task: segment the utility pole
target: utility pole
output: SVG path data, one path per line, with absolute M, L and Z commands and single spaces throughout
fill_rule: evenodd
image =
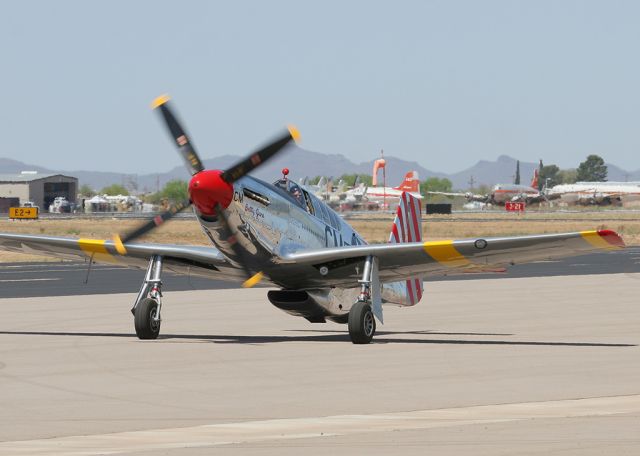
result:
M 383 189 L 384 187 L 383 194 L 384 192 L 383 201 L 383 209 L 386 209 L 386 166 L 382 168 L 383 174 Z M 382 148 L 381 151 L 381 158 L 384 159 L 384 152 Z
M 539 160 L 538 175 L 538 179 L 539 177 L 538 184 L 538 189 L 536 190 L 542 190 L 543 186 L 542 182 L 540 180 L 543 174 L 543 163 L 542 159 Z
M 475 180 L 472 174 L 468 182 L 470 191 L 471 190 L 474 188 Z

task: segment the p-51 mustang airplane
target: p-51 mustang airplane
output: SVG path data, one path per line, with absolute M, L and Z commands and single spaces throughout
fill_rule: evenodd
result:
M 402 196 L 388 244 L 368 245 L 359 234 L 318 198 L 285 177 L 270 185 L 247 174 L 282 150 L 293 140 L 298 140 L 298 132 L 292 127 L 277 139 L 227 170 L 205 170 L 191 142 L 170 108 L 167 96 L 155 100 L 153 105 L 161 114 L 192 176 L 188 186 L 190 200 L 172 207 L 128 234 L 114 236 L 113 240 L 81 239 L 34 235 L 0 234 L 0 249 L 65 257 L 88 257 L 97 262 L 117 262 L 131 267 L 148 268 L 132 310 L 136 335 L 142 339 L 156 339 L 161 327 L 162 288 L 161 273 L 165 270 L 239 282 L 251 287 L 263 279 L 278 289 L 267 291 L 267 297 L 272 304 L 290 314 L 303 317 L 314 323 L 330 320 L 347 324 L 352 343 L 370 343 L 376 328 L 376 320 L 383 321 L 382 303 L 409 306 L 415 305 L 422 297 L 422 277 L 460 270 L 477 271 L 487 267 L 575 255 L 601 249 L 607 250 L 624 247 L 622 240 L 615 232 L 606 230 L 544 235 L 421 242 L 420 201 L 406 192 Z M 203 231 L 215 247 L 135 243 L 137 239 L 191 204 Z

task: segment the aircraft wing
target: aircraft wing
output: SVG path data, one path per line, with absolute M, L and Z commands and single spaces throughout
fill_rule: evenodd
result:
M 312 281 L 317 285 L 323 282 L 325 286 L 353 285 L 361 276 L 364 259 L 368 254 L 378 257 L 380 280 L 385 283 L 404 280 L 409 277 L 446 274 L 460 272 L 478 272 L 497 267 L 535 261 L 573 256 L 603 250 L 616 250 L 625 246 L 619 234 L 608 230 L 569 233 L 511 237 L 502 237 L 395 244 L 383 244 L 332 248 L 298 252 L 287 255 L 282 260 L 295 266 L 302 272 L 301 265 L 312 266 L 318 271 L 313 275 L 309 275 L 301 280 Z M 311 282 L 300 285 L 311 286 Z M 322 272 L 327 273 L 320 278 Z
M 37 255 L 51 256 L 66 259 L 92 259 L 98 263 L 110 263 L 139 268 L 146 268 L 150 257 L 155 254 L 164 256 L 164 269 L 177 273 L 198 275 L 222 279 L 237 279 L 242 277 L 241 272 L 226 261 L 221 253 L 213 247 L 163 244 L 131 243 L 126 244 L 127 255 L 118 254 L 112 241 L 93 239 L 78 239 L 61 237 L 15 234 L 0 233 L 0 250 L 12 251 Z
M 453 197 L 461 196 L 464 197 L 468 196 L 468 193 L 455 192 L 451 192 L 431 191 L 427 191 L 424 193 L 431 195 L 439 195 Z
M 472 201 L 484 202 L 488 200 L 488 195 L 474 194 L 468 192 L 464 193 L 460 192 L 450 192 L 430 191 L 426 191 L 426 194 L 431 195 L 441 195 L 451 197 L 459 197 L 457 196 L 465 197 L 467 200 Z

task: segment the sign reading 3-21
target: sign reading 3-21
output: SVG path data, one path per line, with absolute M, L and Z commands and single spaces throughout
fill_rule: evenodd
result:
M 38 207 L 11 207 L 9 210 L 9 218 L 14 219 L 37 219 L 39 214 L 38 213 Z
M 505 210 L 511 212 L 524 212 L 525 210 L 526 204 L 523 202 L 506 202 L 505 205 Z

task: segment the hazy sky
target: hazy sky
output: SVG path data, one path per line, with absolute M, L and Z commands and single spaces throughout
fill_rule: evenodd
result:
M 600 153 L 606 160 L 631 170 L 640 169 L 640 2 L 634 1 L 345 1 L 85 1 L 14 1 L 0 3 L 1 157 L 11 157 L 34 164 L 61 169 L 90 169 L 134 173 L 163 171 L 181 163 L 149 102 L 161 93 L 170 93 L 203 158 L 248 152 L 274 134 L 286 123 L 295 123 L 302 132 L 303 148 L 326 153 L 341 153 L 358 162 L 375 158 L 382 147 L 389 155 L 415 160 L 429 169 L 448 172 L 461 170 L 477 161 L 508 154 L 525 161 L 542 160 L 565 167 L 574 166 L 589 153 Z

